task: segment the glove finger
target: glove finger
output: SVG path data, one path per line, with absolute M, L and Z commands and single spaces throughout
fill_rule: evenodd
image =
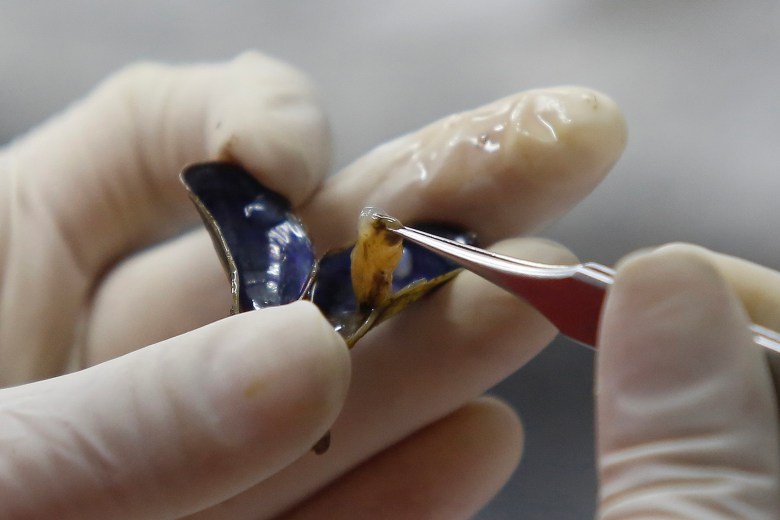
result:
M 515 414 L 508 406 L 494 399 L 484 398 L 468 404 L 448 416 L 425 428 L 354 469 L 292 511 L 280 516 L 278 520 L 298 520 L 332 518 L 371 518 L 377 520 L 406 518 L 445 518 L 451 520 L 471 518 L 505 483 L 517 465 L 522 447 L 522 430 Z
M 298 203 L 310 195 L 327 169 L 329 143 L 323 114 L 307 81 L 293 69 L 261 55 L 248 53 L 227 64 L 169 67 L 153 64 L 134 65 L 106 81 L 91 96 L 15 143 L 0 157 L 0 194 L 3 212 L 4 268 L 0 330 L 1 385 L 14 384 L 63 372 L 73 340 L 73 331 L 98 278 L 120 258 L 148 244 L 175 235 L 199 220 L 177 176 L 184 163 L 218 157 L 236 158 L 269 185 Z M 47 320 L 47 327 L 39 326 L 42 316 Z
M 81 367 L 90 366 L 205 325 L 226 316 L 231 306 L 230 283 L 215 253 L 212 241 L 205 229 L 198 228 L 160 246 L 125 261 L 107 275 L 93 298 L 90 316 L 74 363 Z
M 600 518 L 653 517 L 718 518 L 761 518 L 774 516 L 780 507 L 780 459 L 776 404 L 769 373 L 762 351 L 753 344 L 744 309 L 715 268 L 705 258 L 690 251 L 676 251 L 672 249 L 637 257 L 621 265 L 605 307 L 597 363 L 598 443 L 601 486 Z
M 582 88 L 566 87 L 530 91 L 514 95 L 469 112 L 453 115 L 418 131 L 381 146 L 326 181 L 314 198 L 302 208 L 303 217 L 321 251 L 340 246 L 354 239 L 358 214 L 363 206 L 378 206 L 405 222 L 432 220 L 457 223 L 478 232 L 486 244 L 520 233 L 527 233 L 558 217 L 595 188 L 621 154 L 626 142 L 626 129 L 622 115 L 614 102 L 603 94 Z
M 198 219 L 177 177 L 185 163 L 222 157 L 238 160 L 270 187 L 298 203 L 309 197 L 328 169 L 329 141 L 325 119 L 309 81 L 293 68 L 256 53 L 246 53 L 227 63 L 172 67 L 148 63 L 130 66 L 101 84 L 88 98 L 11 147 L 20 190 L 34 190 L 72 251 L 80 266 L 87 272 L 99 272 L 117 258 L 144 245 L 171 236 Z
M 429 297 L 370 332 L 352 352 L 353 375 L 348 398 L 337 422 L 333 425 L 330 451 L 324 457 L 306 456 L 273 478 L 259 484 L 205 514 L 206 518 L 268 518 L 281 513 L 329 483 L 335 478 L 480 395 L 526 363 L 554 337 L 555 329 L 527 304 L 470 273 L 465 272 Z M 535 239 L 516 239 L 499 244 L 498 251 L 542 262 L 565 262 L 572 257 L 561 248 Z
M 381 205 L 407 221 L 429 220 L 455 222 L 478 232 L 487 243 L 532 229 L 560 214 L 593 189 L 619 155 L 625 143 L 625 125 L 616 105 L 604 95 L 583 89 L 569 88 L 525 92 L 472 111 L 455 115 L 376 149 L 328 181 L 302 210 L 312 238 L 322 251 L 354 239 L 358 211 L 365 205 Z M 97 292 L 88 331 L 87 363 L 105 359 L 185 331 L 196 318 L 198 325 L 224 316 L 222 293 L 213 291 L 221 282 L 229 290 L 216 260 L 202 257 L 205 237 L 188 241 L 171 243 L 128 260 L 109 275 Z M 199 309 L 186 315 L 190 302 L 198 302 Z M 150 323 L 148 316 L 166 317 L 164 321 Z
M 80 372 L 0 391 L 1 430 L 0 517 L 10 518 L 179 518 L 225 499 L 270 476 L 309 450 L 334 420 L 345 396 L 349 377 L 349 357 L 345 345 L 311 303 L 302 303 L 240 315 Z
M 705 257 L 721 274 L 739 297 L 752 321 L 758 324 L 780 332 L 780 273 L 766 267 L 739 258 L 711 251 L 701 247 L 688 244 L 673 244 L 662 247 L 663 250 L 671 250 L 688 251 Z M 776 390 L 780 390 L 780 355 L 769 353 L 767 357 L 772 373 L 774 383 Z
M 751 319 L 755 323 L 769 328 L 780 329 L 780 273 L 768 268 L 740 258 L 709 250 L 703 247 L 691 244 L 677 243 L 662 246 L 656 249 L 657 252 L 666 252 L 696 255 L 705 259 L 722 275 L 737 295 Z

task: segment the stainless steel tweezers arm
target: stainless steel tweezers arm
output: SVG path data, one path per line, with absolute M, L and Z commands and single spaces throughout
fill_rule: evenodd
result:
M 586 263 L 571 265 L 554 265 L 532 262 L 502 255 L 407 227 L 388 230 L 401 236 L 446 258 L 530 303 L 557 327 L 561 333 L 584 345 L 595 348 L 601 311 L 608 286 L 612 284 L 615 272 L 611 268 L 595 263 Z M 764 327 L 753 324 L 751 328 L 755 343 L 780 355 L 780 334 Z

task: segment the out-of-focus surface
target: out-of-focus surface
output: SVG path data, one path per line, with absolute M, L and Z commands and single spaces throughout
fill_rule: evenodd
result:
M 567 245 L 582 258 L 610 264 L 632 249 L 673 241 L 691 241 L 780 269 L 778 193 L 780 189 L 780 96 L 780 6 L 777 2 L 675 1 L 637 2 L 564 0 L 404 1 L 256 2 L 178 1 L 92 2 L 85 0 L 59 2 L 0 2 L 0 142 L 8 141 L 85 94 L 98 81 L 126 63 L 139 60 L 194 61 L 226 59 L 246 49 L 258 49 L 297 65 L 318 83 L 334 129 L 336 170 L 376 145 L 447 114 L 472 107 L 522 89 L 559 84 L 583 84 L 608 93 L 623 107 L 629 127 L 629 147 L 609 178 L 588 200 L 543 234 Z M 528 432 L 524 463 L 501 495 L 479 516 L 484 519 L 589 518 L 593 515 L 596 489 L 592 442 L 591 353 L 562 339 L 496 390 L 520 410 Z

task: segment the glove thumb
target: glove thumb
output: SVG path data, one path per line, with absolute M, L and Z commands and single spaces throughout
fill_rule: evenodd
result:
M 616 281 L 608 297 L 602 321 L 597 370 L 597 415 L 601 518 L 775 518 L 780 508 L 780 497 L 777 411 L 772 383 L 763 352 L 753 344 L 744 308 L 716 270 L 697 254 L 677 248 L 666 248 L 625 262 L 618 270 Z
M 308 451 L 333 423 L 345 397 L 349 378 L 349 358 L 344 343 L 311 303 L 299 302 L 287 306 L 241 314 L 76 373 L 0 391 L 0 462 L 0 518 L 99 518 L 180 517 L 226 499 L 268 477 Z

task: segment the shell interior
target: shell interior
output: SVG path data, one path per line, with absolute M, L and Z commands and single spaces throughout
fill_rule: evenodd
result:
M 400 311 L 454 276 L 459 270 L 453 263 L 414 244 L 405 243 L 397 265 L 393 271 L 389 295 L 367 308 L 357 301 L 352 283 L 352 245 L 329 252 L 318 261 L 311 241 L 302 223 L 284 197 L 268 189 L 237 164 L 225 162 L 208 162 L 189 166 L 180 175 L 209 232 L 231 283 L 233 313 L 285 304 L 303 298 L 311 299 L 351 346 L 372 327 Z M 417 228 L 452 239 L 472 244 L 477 243 L 474 234 L 443 224 L 417 224 Z

